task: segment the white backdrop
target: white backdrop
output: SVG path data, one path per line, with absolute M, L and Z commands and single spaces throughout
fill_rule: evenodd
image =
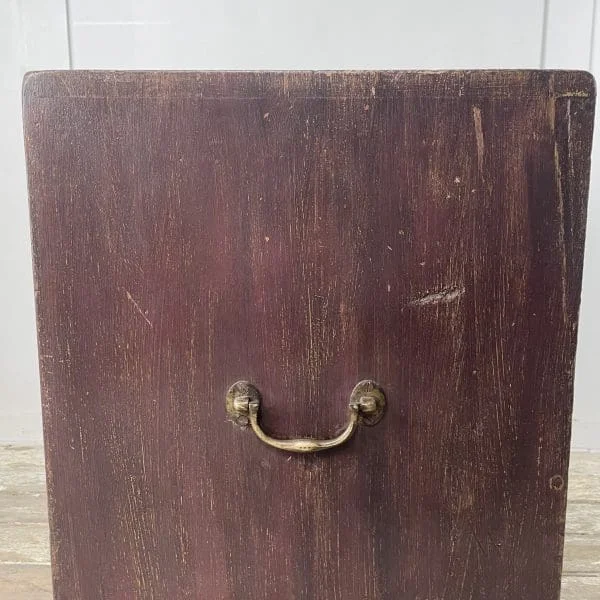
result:
M 25 178 L 20 117 L 20 84 L 26 70 L 66 68 L 155 69 L 324 69 L 392 68 L 396 69 L 509 68 L 575 68 L 600 71 L 600 45 L 594 33 L 599 17 L 595 0 L 423 0 L 301 0 L 225 0 L 221 2 L 196 0 L 0 0 L 0 65 L 4 82 L 0 92 L 0 172 L 2 208 L 0 230 L 0 441 L 35 442 L 41 440 L 41 426 Z M 577 362 L 573 447 L 600 450 L 599 354 L 600 318 L 595 307 L 600 305 L 600 152 L 595 152 L 589 215 L 583 297 Z

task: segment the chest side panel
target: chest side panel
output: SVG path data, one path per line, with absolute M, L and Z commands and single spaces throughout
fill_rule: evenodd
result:
M 504 598 L 557 599 L 560 581 L 574 359 L 593 110 L 593 86 L 584 74 L 547 72 L 376 73 L 59 73 L 30 75 L 25 87 L 25 113 L 55 590 L 58 598 L 161 598 L 359 600 Z M 387 414 L 375 428 L 361 428 L 349 444 L 328 453 L 302 456 L 277 452 L 225 420 L 226 389 L 239 378 L 254 382 L 263 394 L 262 425 L 274 437 L 331 436 L 345 426 L 348 395 L 356 382 L 367 377 L 378 381 L 388 396 Z

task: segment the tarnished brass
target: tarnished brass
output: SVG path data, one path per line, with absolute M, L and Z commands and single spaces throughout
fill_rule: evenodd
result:
M 240 381 L 232 385 L 228 391 L 226 398 L 226 408 L 229 418 L 241 426 L 250 425 L 257 437 L 267 445 L 286 451 L 300 453 L 312 453 L 332 448 L 342 444 L 352 437 L 359 424 L 371 426 L 376 424 L 382 418 L 385 407 L 385 397 L 383 391 L 374 381 L 365 380 L 358 383 L 354 388 L 350 397 L 349 408 L 350 416 L 349 421 L 343 432 L 333 438 L 324 440 L 309 438 L 302 438 L 283 440 L 270 437 L 262 429 L 258 421 L 261 399 L 258 389 L 248 382 Z

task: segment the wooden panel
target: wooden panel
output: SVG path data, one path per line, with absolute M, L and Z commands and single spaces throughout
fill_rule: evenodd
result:
M 503 598 L 556 599 L 559 595 L 575 346 L 593 110 L 593 81 L 583 72 L 453 72 L 449 73 L 54 73 L 30 75 L 25 84 L 25 130 L 28 153 L 55 598 L 156 598 L 361 600 Z M 357 380 L 373 377 L 388 396 L 388 413 L 376 427 L 361 429 L 350 443 L 330 453 L 302 456 L 276 452 L 225 420 L 224 394 L 230 384 L 243 377 L 264 392 L 264 428 L 277 437 L 332 435 L 345 422 L 347 397 Z
M 0 546 L 0 597 L 12 600 L 48 600 L 52 598 L 49 552 L 45 536 L 35 539 L 22 527 L 23 521 L 44 524 L 47 531 L 46 490 L 44 479 L 44 461 L 41 449 L 0 445 Z M 589 493 L 600 486 L 600 454 L 575 453 L 571 457 L 569 469 L 569 489 L 567 511 L 567 523 L 571 522 L 571 527 L 567 526 L 565 541 L 565 553 L 561 591 L 561 600 L 596 600 L 600 595 L 600 567 L 597 558 L 600 554 L 600 535 L 596 535 L 588 530 L 583 535 L 569 534 L 569 528 L 577 530 L 573 525 L 590 510 L 595 510 L 600 493 L 588 500 Z M 14 556 L 6 553 L 5 540 L 9 540 L 9 545 L 20 550 L 23 560 L 16 562 Z

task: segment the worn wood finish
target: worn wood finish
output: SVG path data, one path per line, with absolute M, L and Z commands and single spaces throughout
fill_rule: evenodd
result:
M 72 72 L 31 74 L 26 78 L 24 116 L 30 187 L 55 597 L 59 599 L 345 600 L 559 598 L 573 374 L 594 99 L 593 81 L 583 72 L 498 72 L 417 73 L 146 73 Z M 345 424 L 347 399 L 355 383 L 370 377 L 387 392 L 387 414 L 375 428 L 363 428 L 341 449 L 317 455 L 289 455 L 272 449 L 225 420 L 224 395 L 234 380 L 249 379 L 263 392 L 262 426 L 275 437 L 330 436 Z
M 43 452 L 39 447 L 5 446 L 0 445 L 0 599 L 5 600 L 48 600 L 52 599 Z M 561 600 L 598 600 L 600 596 L 600 507 L 600 454 L 575 452 L 571 456 L 569 468 L 569 482 Z

